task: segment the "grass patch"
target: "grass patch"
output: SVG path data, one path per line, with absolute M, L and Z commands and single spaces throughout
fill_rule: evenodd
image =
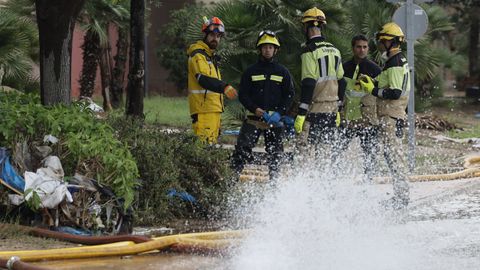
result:
M 150 124 L 156 124 L 169 126 L 176 127 L 188 128 L 191 124 L 191 120 L 189 114 L 189 110 L 187 97 L 170 97 L 155 96 L 144 99 L 144 111 L 146 118 L 146 122 Z
M 468 138 L 480 138 L 480 125 L 478 124 L 473 126 L 464 128 L 464 130 L 455 130 L 449 131 L 448 136 L 449 136 L 453 138 L 463 139 Z
M 17 222 L 13 221 L 10 221 L 10 223 L 3 223 L 6 222 L 2 220 L 0 224 L 0 239 L 2 239 L 14 237 L 18 237 L 23 235 L 27 235 L 28 233 L 25 229 L 20 226 L 19 225 L 17 220 Z
M 188 98 L 186 97 L 173 97 L 153 96 L 144 99 L 144 112 L 146 119 L 146 123 L 156 125 L 174 127 L 185 129 L 191 128 L 191 121 L 189 109 Z M 222 115 L 222 130 L 239 129 L 245 116 L 245 113 L 241 104 L 237 101 L 226 101 L 225 107 L 225 111 Z M 97 104 L 102 104 L 102 98 L 96 95 L 93 99 Z

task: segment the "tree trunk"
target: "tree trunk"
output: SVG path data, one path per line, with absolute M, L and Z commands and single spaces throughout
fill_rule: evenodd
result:
M 129 69 L 126 106 L 126 114 L 129 116 L 144 118 L 143 112 L 144 84 L 145 84 L 144 79 L 144 45 L 145 47 L 144 39 L 145 35 L 144 28 L 145 5 L 144 0 L 131 0 L 131 15 L 130 30 L 131 40 L 129 57 Z
M 477 76 L 479 70 L 478 65 L 478 54 L 479 34 L 479 30 L 480 26 L 479 23 L 480 21 L 478 17 L 478 13 L 480 9 L 479 7 L 475 7 L 470 10 L 470 22 L 469 45 L 469 53 L 468 51 L 469 59 L 469 77 Z
M 128 50 L 128 38 L 127 31 L 121 28 L 119 28 L 117 44 L 117 53 L 114 58 L 115 62 L 115 66 L 113 70 L 113 76 L 112 80 L 111 93 L 112 100 L 111 100 L 113 108 L 120 108 L 122 104 L 123 100 L 123 96 L 124 82 L 126 63 Z
M 109 46 L 107 43 L 106 47 L 102 48 L 102 51 L 100 60 L 101 82 L 102 87 L 103 105 L 104 111 L 111 111 L 112 109 L 110 94 L 111 76 L 111 70 L 110 51 L 108 47 Z
M 39 31 L 40 53 L 40 68 L 41 100 L 43 105 L 52 105 L 60 103 L 69 105 L 71 93 L 71 67 L 72 37 L 76 19 L 85 1 L 86 0 L 35 0 L 36 8 L 37 22 Z
M 98 34 L 92 31 L 87 31 L 84 37 L 84 42 L 82 46 L 83 52 L 83 62 L 82 71 L 80 79 L 80 96 L 87 97 L 92 97 L 94 90 L 96 77 L 99 58 L 101 51 L 100 44 L 100 40 Z

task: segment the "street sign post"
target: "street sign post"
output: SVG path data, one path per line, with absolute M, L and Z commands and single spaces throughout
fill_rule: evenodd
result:
M 416 4 L 412 4 L 413 16 L 410 16 L 411 13 L 407 12 L 408 3 L 403 5 L 395 11 L 392 18 L 394 22 L 400 26 L 406 33 L 406 37 L 407 41 L 409 40 L 413 40 L 417 39 L 425 34 L 428 28 L 428 17 L 426 14 L 425 10 Z M 407 18 L 412 21 L 412 25 L 409 30 L 407 23 Z
M 424 35 L 428 28 L 428 17 L 425 11 L 419 6 L 413 3 L 413 0 L 407 0 L 406 3 L 396 10 L 393 16 L 393 21 L 399 25 L 405 33 L 407 42 L 407 59 L 410 69 L 410 88 L 408 108 L 408 124 L 409 128 L 408 137 L 409 150 L 408 159 L 408 163 L 410 171 L 413 172 L 415 165 L 415 69 L 414 46 L 415 40 Z M 427 2 L 431 2 L 431 0 L 417 0 L 416 3 Z M 387 2 L 395 3 L 401 1 L 395 0 L 387 0 Z

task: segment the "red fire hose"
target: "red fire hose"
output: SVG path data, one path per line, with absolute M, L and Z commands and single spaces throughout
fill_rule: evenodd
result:
M 63 241 L 80 244 L 87 245 L 91 245 L 106 244 L 125 241 L 132 241 L 136 243 L 142 243 L 146 242 L 151 241 L 151 238 L 143 236 L 129 235 L 98 236 L 88 236 L 74 235 L 66 233 L 58 232 L 45 229 L 28 227 L 23 227 L 21 228 L 27 231 L 32 235 L 37 236 L 57 239 Z
M 0 269 L 17 270 L 49 270 L 49 269 L 36 266 L 27 263 L 21 262 L 19 257 L 12 257 L 8 260 L 0 259 Z

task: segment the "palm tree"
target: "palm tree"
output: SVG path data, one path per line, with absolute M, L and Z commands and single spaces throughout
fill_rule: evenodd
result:
M 124 82 L 126 67 L 126 63 L 128 55 L 128 29 L 120 27 L 118 29 L 118 38 L 116 46 L 117 48 L 117 52 L 113 59 L 115 63 L 112 72 L 112 77 L 111 90 L 112 98 L 111 100 L 113 108 L 117 109 L 121 107 L 123 102 Z
M 98 64 L 99 55 L 101 51 L 100 46 L 100 41 L 98 33 L 91 30 L 87 30 L 84 36 L 84 41 L 81 47 L 83 51 L 83 62 L 82 69 L 79 82 L 80 84 L 80 97 L 92 97 L 94 90 Z
M 23 90 L 25 85 L 36 81 L 30 77 L 33 63 L 38 60 L 38 33 L 35 22 L 33 21 L 31 13 L 34 9 L 32 1 L 17 1 L 11 0 L 6 2 L 4 7 L 0 11 L 0 85 L 6 85 Z
M 85 32 L 84 41 L 82 46 L 83 52 L 83 66 L 80 81 L 80 96 L 92 97 L 93 93 L 98 63 L 100 64 L 102 87 L 102 92 L 104 99 L 104 109 L 111 109 L 109 91 L 112 80 L 111 70 L 112 68 L 110 52 L 109 35 L 109 28 L 111 24 L 115 25 L 119 28 L 123 28 L 128 21 L 128 9 L 125 7 L 126 1 L 106 0 L 88 0 L 85 5 L 80 17 L 80 23 Z

